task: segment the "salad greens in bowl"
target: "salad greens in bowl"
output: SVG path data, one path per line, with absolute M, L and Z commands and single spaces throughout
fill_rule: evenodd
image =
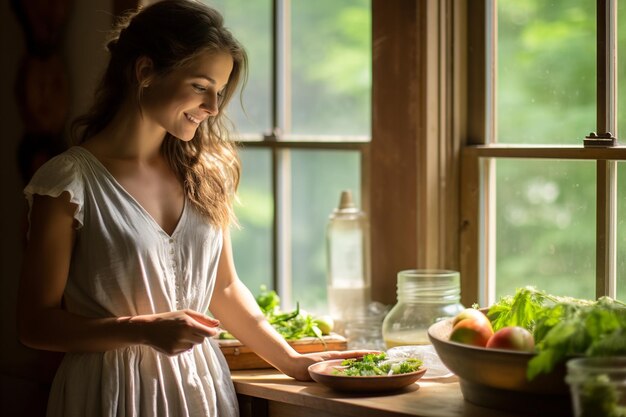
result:
M 324 361 L 311 365 L 308 369 L 312 379 L 335 390 L 357 392 L 381 392 L 401 389 L 415 383 L 427 372 L 421 360 L 414 358 L 388 358 L 384 352 L 379 354 L 370 354 L 358 359 L 343 359 Z

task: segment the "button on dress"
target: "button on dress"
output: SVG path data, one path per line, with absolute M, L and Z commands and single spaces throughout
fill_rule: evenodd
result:
M 213 291 L 223 239 L 220 229 L 207 223 L 197 210 L 187 201 L 174 232 L 169 236 L 139 203 L 122 187 L 102 164 L 84 147 L 75 146 L 48 161 L 37 171 L 24 191 L 31 207 L 34 194 L 56 197 L 67 191 L 76 207 L 77 235 L 64 296 L 64 306 L 68 312 L 92 318 L 131 316 L 166 312 L 184 309 L 207 312 Z M 215 340 L 207 339 L 191 350 L 175 356 L 165 355 L 148 346 L 140 345 L 97 353 L 67 353 L 55 375 L 49 399 L 47 416 L 179 417 L 217 416 L 222 417 L 238 416 L 237 399 L 226 362 Z

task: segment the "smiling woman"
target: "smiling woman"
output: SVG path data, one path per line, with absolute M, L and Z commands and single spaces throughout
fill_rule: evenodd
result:
M 230 54 L 222 52 L 204 52 L 179 70 L 161 77 L 155 76 L 152 61 L 147 57 L 143 57 L 138 60 L 136 71 L 144 79 L 140 82 L 145 86 L 142 96 L 141 105 L 144 117 L 161 126 L 172 135 L 189 142 L 193 139 L 200 124 L 209 117 L 214 117 L 218 115 L 222 92 L 227 84 L 234 65 Z
M 234 220 L 232 203 L 239 179 L 239 160 L 225 129 L 222 112 L 246 72 L 247 58 L 242 46 L 223 25 L 222 16 L 214 10 L 192 0 L 163 0 L 121 20 L 108 44 L 110 60 L 90 111 L 74 123 L 78 145 L 45 163 L 24 190 L 30 206 L 30 232 L 20 285 L 18 308 L 18 325 L 21 342 L 33 348 L 66 352 L 52 385 L 47 416 L 238 416 L 237 400 L 226 362 L 213 337 L 219 332 L 220 323 L 270 364 L 296 379 L 310 379 L 306 367 L 320 360 L 358 356 L 365 352 L 297 353 L 268 323 L 247 288 L 239 281 L 232 258 L 229 227 Z

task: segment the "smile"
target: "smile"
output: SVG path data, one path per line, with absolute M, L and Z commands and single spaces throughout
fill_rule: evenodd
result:
M 191 116 L 190 114 L 184 113 L 187 119 L 188 120 L 193 123 L 198 124 L 199 124 L 204 120 Z

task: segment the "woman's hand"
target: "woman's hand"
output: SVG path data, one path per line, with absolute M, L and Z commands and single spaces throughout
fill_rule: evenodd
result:
M 129 320 L 133 323 L 140 324 L 143 331 L 143 343 L 150 346 L 159 351 L 168 355 L 176 355 L 189 350 L 196 345 L 201 343 L 207 338 L 216 335 L 218 332 L 219 321 L 195 311 L 186 309 L 178 311 L 149 315 L 135 316 Z
M 283 370 L 281 371 L 297 380 L 304 381 L 312 380 L 308 371 L 308 367 L 313 364 L 322 361 L 337 359 L 359 358 L 367 354 L 376 353 L 376 354 L 381 353 L 378 351 L 366 350 L 352 350 L 348 351 L 329 351 L 300 354 L 292 359 L 290 369 Z

